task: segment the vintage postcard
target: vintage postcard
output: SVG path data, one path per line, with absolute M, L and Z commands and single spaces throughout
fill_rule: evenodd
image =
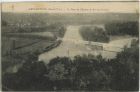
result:
M 1 12 L 1 75 L 2 91 L 60 91 L 112 91 L 139 91 L 139 2 L 130 1 L 120 2 L 122 1 L 110 2 L 105 1 L 95 2 L 96 1 L 88 2 L 76 2 L 72 1 L 66 2 L 52 2 L 14 2 L 2 3 Z

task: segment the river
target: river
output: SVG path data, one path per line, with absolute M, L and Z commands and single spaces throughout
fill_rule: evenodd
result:
M 77 55 L 89 54 L 96 55 L 100 54 L 105 58 L 109 58 L 107 59 L 113 58 L 115 57 L 117 52 L 106 51 L 96 50 L 92 50 L 86 45 L 80 42 L 80 41 L 84 41 L 83 40 L 79 32 L 79 28 L 82 26 L 67 26 L 67 29 L 64 36 L 62 40 L 62 42 L 59 46 L 48 52 L 43 53 L 40 55 L 39 56 L 39 61 L 43 61 L 47 63 L 52 59 L 58 56 L 60 57 L 64 57 L 64 56 L 72 58 Z M 132 38 L 129 38 L 125 39 L 117 40 L 107 43 L 107 44 L 105 43 L 105 49 L 108 50 L 118 50 L 119 53 L 122 49 L 121 50 L 110 46 L 113 46 L 111 45 L 119 46 L 123 48 L 123 46 L 128 44 L 128 43 L 130 44 Z M 104 46 L 104 43 L 102 43 L 103 44 Z

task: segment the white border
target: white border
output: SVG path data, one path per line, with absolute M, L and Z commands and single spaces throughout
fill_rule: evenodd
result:
M 68 1 L 66 2 L 71 1 L 112 1 L 110 2 L 115 1 L 122 1 L 120 2 L 125 1 L 135 1 L 139 2 L 139 0 L 1 0 L 0 2 L 26 2 L 39 1 Z

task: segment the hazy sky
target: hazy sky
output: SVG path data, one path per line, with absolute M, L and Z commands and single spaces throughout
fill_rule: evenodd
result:
M 46 13 L 97 13 L 112 12 L 129 13 L 134 13 L 139 10 L 138 2 L 33 2 L 35 3 L 31 2 L 19 2 L 21 3 L 17 2 L 19 3 L 2 3 L 2 11 L 5 12 L 15 12 L 22 13 L 20 12 L 35 13 L 33 12 L 39 13 L 37 12 Z

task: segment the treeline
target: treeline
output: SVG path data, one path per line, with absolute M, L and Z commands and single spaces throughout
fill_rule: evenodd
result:
M 98 91 L 138 91 L 139 87 L 138 85 L 139 81 L 139 52 L 138 41 L 133 41 L 132 47 L 130 48 L 126 48 L 116 56 L 116 58 L 109 60 L 104 59 L 100 54 L 96 57 L 92 55 L 75 56 L 73 60 L 67 57 L 57 57 L 51 60 L 47 65 L 43 62 L 38 62 L 37 60 L 37 56 L 36 54 L 28 55 L 28 57 L 23 65 L 18 71 L 17 73 L 11 74 L 6 74 L 2 76 L 2 86 L 3 90 L 16 91 L 46 91 Z
M 109 37 L 107 33 L 105 33 L 107 32 L 102 29 L 104 28 L 96 27 L 88 26 L 84 26 L 82 27 L 81 27 L 79 31 L 84 40 L 90 41 L 101 42 L 109 42 Z
M 35 27 L 31 26 L 25 27 L 11 26 L 3 26 L 2 29 L 2 34 L 4 37 L 5 35 L 8 36 L 25 37 L 27 37 L 31 36 L 31 38 L 34 37 L 38 38 L 42 38 L 47 39 L 45 38 L 56 39 L 58 37 L 63 37 L 65 33 L 66 29 L 65 26 L 60 23 L 54 23 L 44 26 L 33 26 Z M 55 36 L 51 37 L 45 37 L 36 35 L 32 35 L 28 34 L 24 35 L 24 33 L 33 33 L 34 32 L 50 32 Z M 12 34 L 15 33 L 20 33 L 16 35 L 17 34 Z
M 133 21 L 138 20 L 138 17 L 136 13 L 81 13 L 83 14 L 75 13 L 56 13 L 52 14 L 48 13 L 8 13 L 2 12 L 2 20 L 4 20 L 10 23 L 16 24 L 17 23 L 25 23 L 25 24 L 30 22 L 31 24 L 36 25 L 36 24 L 43 25 L 47 23 L 62 22 L 63 24 L 72 25 L 76 25 L 93 24 L 99 24 L 104 23 L 102 24 L 107 23 L 113 21 Z
M 126 35 L 135 36 L 139 36 L 139 29 L 138 27 L 139 23 L 137 22 L 113 22 L 105 24 L 105 26 L 104 26 L 105 28 L 103 28 L 95 26 L 82 26 L 79 31 L 84 40 L 90 41 L 101 42 L 109 42 L 110 38 L 109 36 L 117 36 L 115 35 L 119 36 Z
M 109 23 L 105 25 L 105 28 L 107 32 L 107 34 L 112 35 L 125 35 L 138 36 L 139 34 L 139 27 L 138 29 L 139 23 L 137 22 L 123 22 L 119 23 Z

